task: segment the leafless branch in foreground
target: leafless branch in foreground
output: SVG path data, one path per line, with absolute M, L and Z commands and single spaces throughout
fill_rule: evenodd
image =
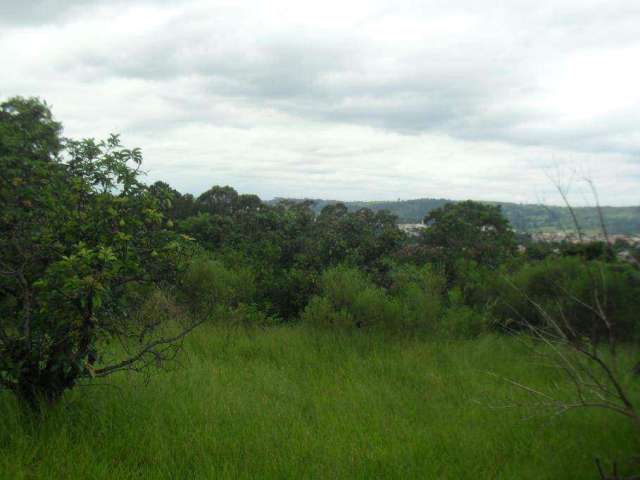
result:
M 591 300 L 587 301 L 560 287 L 557 292 L 562 298 L 587 309 L 592 319 L 592 333 L 589 338 L 575 333 L 559 307 L 559 313 L 552 312 L 526 292 L 507 279 L 508 283 L 536 310 L 542 320 L 540 324 L 535 324 L 519 314 L 521 327 L 541 347 L 538 352 L 552 365 L 563 373 L 572 386 L 570 396 L 563 398 L 511 379 L 502 379 L 539 400 L 533 405 L 553 409 L 557 415 L 578 408 L 597 408 L 604 409 L 622 416 L 630 421 L 637 440 L 640 445 L 640 409 L 632 397 L 628 380 L 630 375 L 620 371 L 618 340 L 614 331 L 614 323 L 607 313 L 607 302 L 605 276 L 601 266 L 595 273 L 589 265 L 585 266 L 590 284 Z M 640 475 L 623 477 L 618 474 L 617 463 L 612 463 L 612 473 L 607 474 L 599 458 L 596 463 L 601 480 L 629 480 L 640 479 Z M 554 182 L 572 217 L 579 240 L 583 238 L 577 216 L 569 201 L 567 189 Z M 608 243 L 609 238 L 595 186 L 592 180 L 585 179 L 594 195 L 603 236 Z M 605 331 L 605 340 L 597 333 Z

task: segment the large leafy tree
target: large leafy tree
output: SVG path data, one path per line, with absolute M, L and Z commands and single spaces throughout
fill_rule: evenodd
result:
M 195 198 L 190 194 L 182 194 L 165 182 L 158 181 L 149 186 L 149 192 L 158 200 L 161 211 L 166 218 L 171 220 L 171 224 L 180 219 L 186 218 L 196 213 Z
M 515 253 L 517 247 L 514 234 L 507 219 L 503 216 L 500 207 L 472 201 L 465 201 L 456 203 L 450 203 L 430 212 L 424 219 L 426 227 L 422 233 L 421 243 L 429 249 L 432 259 L 443 264 L 450 280 L 454 274 L 456 261 L 469 260 L 489 268 L 495 268 Z
M 102 376 L 127 368 L 140 368 L 175 351 L 176 342 L 196 324 L 171 325 L 169 334 L 156 319 L 147 319 L 132 314 L 139 300 L 145 298 L 149 288 L 173 280 L 183 249 L 181 239 L 172 232 L 160 211 L 159 201 L 139 179 L 139 169 L 142 159 L 140 151 L 124 149 L 116 135 L 101 143 L 93 140 L 72 141 L 61 138 L 61 125 L 53 119 L 49 107 L 38 99 L 14 98 L 0 104 L 0 324 L 0 386 L 9 389 L 27 403 L 36 404 L 39 399 L 53 401 L 84 377 Z M 107 363 L 103 348 L 106 341 L 115 337 L 122 339 L 123 354 Z M 131 338 L 136 338 L 136 347 L 131 350 Z
M 200 195 L 196 201 L 200 210 L 214 215 L 230 215 L 236 210 L 238 199 L 238 193 L 230 186 L 214 186 Z
M 374 273 L 383 268 L 383 259 L 397 250 L 400 246 L 404 237 L 397 225 L 397 217 L 384 210 L 375 212 L 365 207 L 354 212 L 350 212 L 344 204 L 339 203 L 323 207 L 314 226 L 313 245 L 311 259 L 315 261 L 319 270 L 342 262 L 346 262 Z

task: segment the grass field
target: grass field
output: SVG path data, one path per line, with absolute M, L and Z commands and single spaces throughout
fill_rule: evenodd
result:
M 107 385 L 76 388 L 38 425 L 23 415 L 10 395 L 0 395 L 0 477 L 8 479 L 287 478 L 327 478 L 576 479 L 597 478 L 593 457 L 626 460 L 638 449 L 624 420 L 604 411 L 578 410 L 556 417 L 529 407 L 497 408 L 535 400 L 486 371 L 547 389 L 556 378 L 545 367 L 535 365 L 525 347 L 513 339 L 493 337 L 457 342 L 387 339 L 379 335 L 314 333 L 301 327 L 284 327 L 247 333 L 208 325 L 190 337 L 179 365 L 153 376 L 147 384 L 139 374 L 110 377 Z

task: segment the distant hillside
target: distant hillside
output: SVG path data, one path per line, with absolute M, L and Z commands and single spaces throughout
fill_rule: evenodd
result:
M 523 232 L 558 231 L 571 229 L 572 223 L 568 209 L 564 207 L 496 202 L 484 202 L 492 204 L 500 205 L 505 215 L 516 230 Z M 398 216 L 400 223 L 420 223 L 426 214 L 430 211 L 452 201 L 445 199 L 425 199 L 395 201 L 343 202 L 351 210 L 356 210 L 362 208 L 368 208 L 374 210 L 388 210 Z M 640 206 L 635 207 L 602 207 L 609 233 L 616 234 L 640 234 Z M 600 229 L 596 208 L 592 207 L 579 207 L 575 209 L 581 225 L 586 232 L 594 232 Z M 314 199 L 314 210 L 319 212 L 325 205 L 339 203 L 335 200 Z

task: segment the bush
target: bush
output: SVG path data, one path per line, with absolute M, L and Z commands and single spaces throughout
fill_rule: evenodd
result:
M 401 318 L 403 326 L 410 329 L 421 328 L 433 329 L 442 313 L 442 296 L 446 283 L 445 277 L 429 265 L 419 267 L 412 265 L 404 265 L 392 270 L 390 292 L 398 301 L 402 308 Z
M 316 327 L 327 328 L 353 328 L 356 324 L 353 315 L 345 309 L 337 309 L 327 297 L 318 296 L 314 296 L 304 310 L 302 314 L 302 319 L 303 323 Z
M 459 289 L 454 289 L 449 292 L 449 305 L 439 322 L 437 332 L 441 335 L 447 338 L 475 338 L 489 331 L 491 326 L 490 318 L 487 312 L 479 311 L 465 304 L 463 300 L 463 295 Z
M 382 288 L 375 286 L 364 273 L 355 268 L 340 265 L 326 270 L 320 281 L 320 295 L 313 297 L 301 316 L 304 322 L 317 326 L 344 328 L 361 328 L 375 326 L 387 326 L 400 320 L 401 312 L 398 307 Z
M 338 309 L 347 308 L 352 307 L 357 296 L 363 291 L 370 288 L 376 288 L 363 272 L 355 268 L 342 265 L 327 269 L 323 274 L 320 281 L 320 288 L 322 296 L 325 296 Z
M 503 265 L 498 269 L 493 269 L 483 266 L 472 260 L 461 260 L 455 263 L 455 270 L 456 280 L 452 289 L 458 289 L 456 301 L 464 304 L 479 311 L 490 309 L 495 302 L 501 291 L 504 287 L 504 276 L 508 274 L 508 264 Z
M 386 329 L 395 330 L 401 329 L 404 325 L 402 314 L 402 305 L 395 299 L 391 297 L 380 287 L 369 286 L 356 295 L 349 309 L 352 313 L 358 327 L 381 327 Z
M 260 270 L 259 283 L 259 302 L 263 309 L 271 314 L 287 320 L 297 317 L 317 291 L 318 285 L 318 276 L 312 271 L 296 268 L 282 269 L 266 267 Z
M 156 289 L 150 293 L 145 300 L 136 311 L 136 320 L 143 325 L 148 325 L 159 322 L 170 324 L 172 319 L 174 319 L 182 313 L 180 309 L 176 304 L 174 298 L 168 293 L 160 289 Z
M 242 303 L 251 303 L 256 295 L 256 286 L 255 275 L 251 269 L 242 266 L 238 266 L 232 269 L 225 266 L 221 261 L 205 257 L 201 257 L 194 260 L 181 278 L 181 293 L 187 305 L 192 312 L 203 313 L 211 313 L 216 307 L 233 308 Z
M 302 314 L 303 322 L 317 326 L 343 328 L 358 328 L 373 327 L 396 331 L 403 331 L 430 328 L 435 324 L 441 309 L 440 290 L 444 284 L 443 280 L 429 269 L 406 266 L 392 273 L 393 285 L 389 292 L 373 283 L 363 272 L 351 267 L 339 266 L 325 271 L 320 282 L 320 295 L 313 297 Z
M 242 303 L 235 308 L 225 313 L 224 322 L 230 325 L 247 329 L 256 328 L 262 328 L 275 325 L 279 323 L 279 319 L 276 317 L 269 316 L 255 305 L 250 305 Z
M 527 323 L 537 326 L 545 325 L 541 313 L 532 302 L 536 303 L 554 318 L 563 323 L 570 334 L 593 336 L 602 333 L 601 322 L 597 320 L 593 311 L 596 306 L 596 293 L 603 310 L 612 324 L 614 333 L 620 338 L 629 338 L 638 334 L 637 312 L 640 308 L 640 274 L 630 266 L 595 261 L 588 262 L 579 257 L 563 257 L 526 264 L 519 270 L 503 279 L 501 287 L 495 293 L 499 301 L 493 308 L 494 315 L 504 322 L 517 325 Z
M 391 280 L 390 293 L 395 294 L 400 293 L 411 285 L 415 285 L 423 292 L 439 296 L 444 292 L 446 285 L 446 279 L 442 273 L 438 271 L 431 265 L 427 264 L 419 267 L 414 265 L 406 264 L 394 268 L 391 273 Z
M 53 403 L 82 379 L 103 376 L 125 369 L 139 370 L 149 365 L 149 357 L 159 361 L 166 358 L 164 352 L 198 325 L 190 322 L 180 327 L 181 333 L 162 339 L 153 333 L 162 326 L 159 319 L 139 330 L 130 317 L 136 306 L 128 295 L 133 287 L 163 287 L 174 282 L 183 258 L 186 239 L 174 233 L 172 222 L 163 217 L 161 202 L 140 179 L 142 155 L 139 149 L 126 149 L 115 134 L 104 141 L 62 139 L 62 125 L 55 121 L 47 105 L 39 100 L 16 97 L 0 104 L 0 263 L 0 388 L 11 390 L 25 405 L 35 408 L 43 401 Z M 110 341 L 128 342 L 132 337 L 137 340 L 135 348 L 120 352 L 123 356 L 106 365 L 101 358 Z

